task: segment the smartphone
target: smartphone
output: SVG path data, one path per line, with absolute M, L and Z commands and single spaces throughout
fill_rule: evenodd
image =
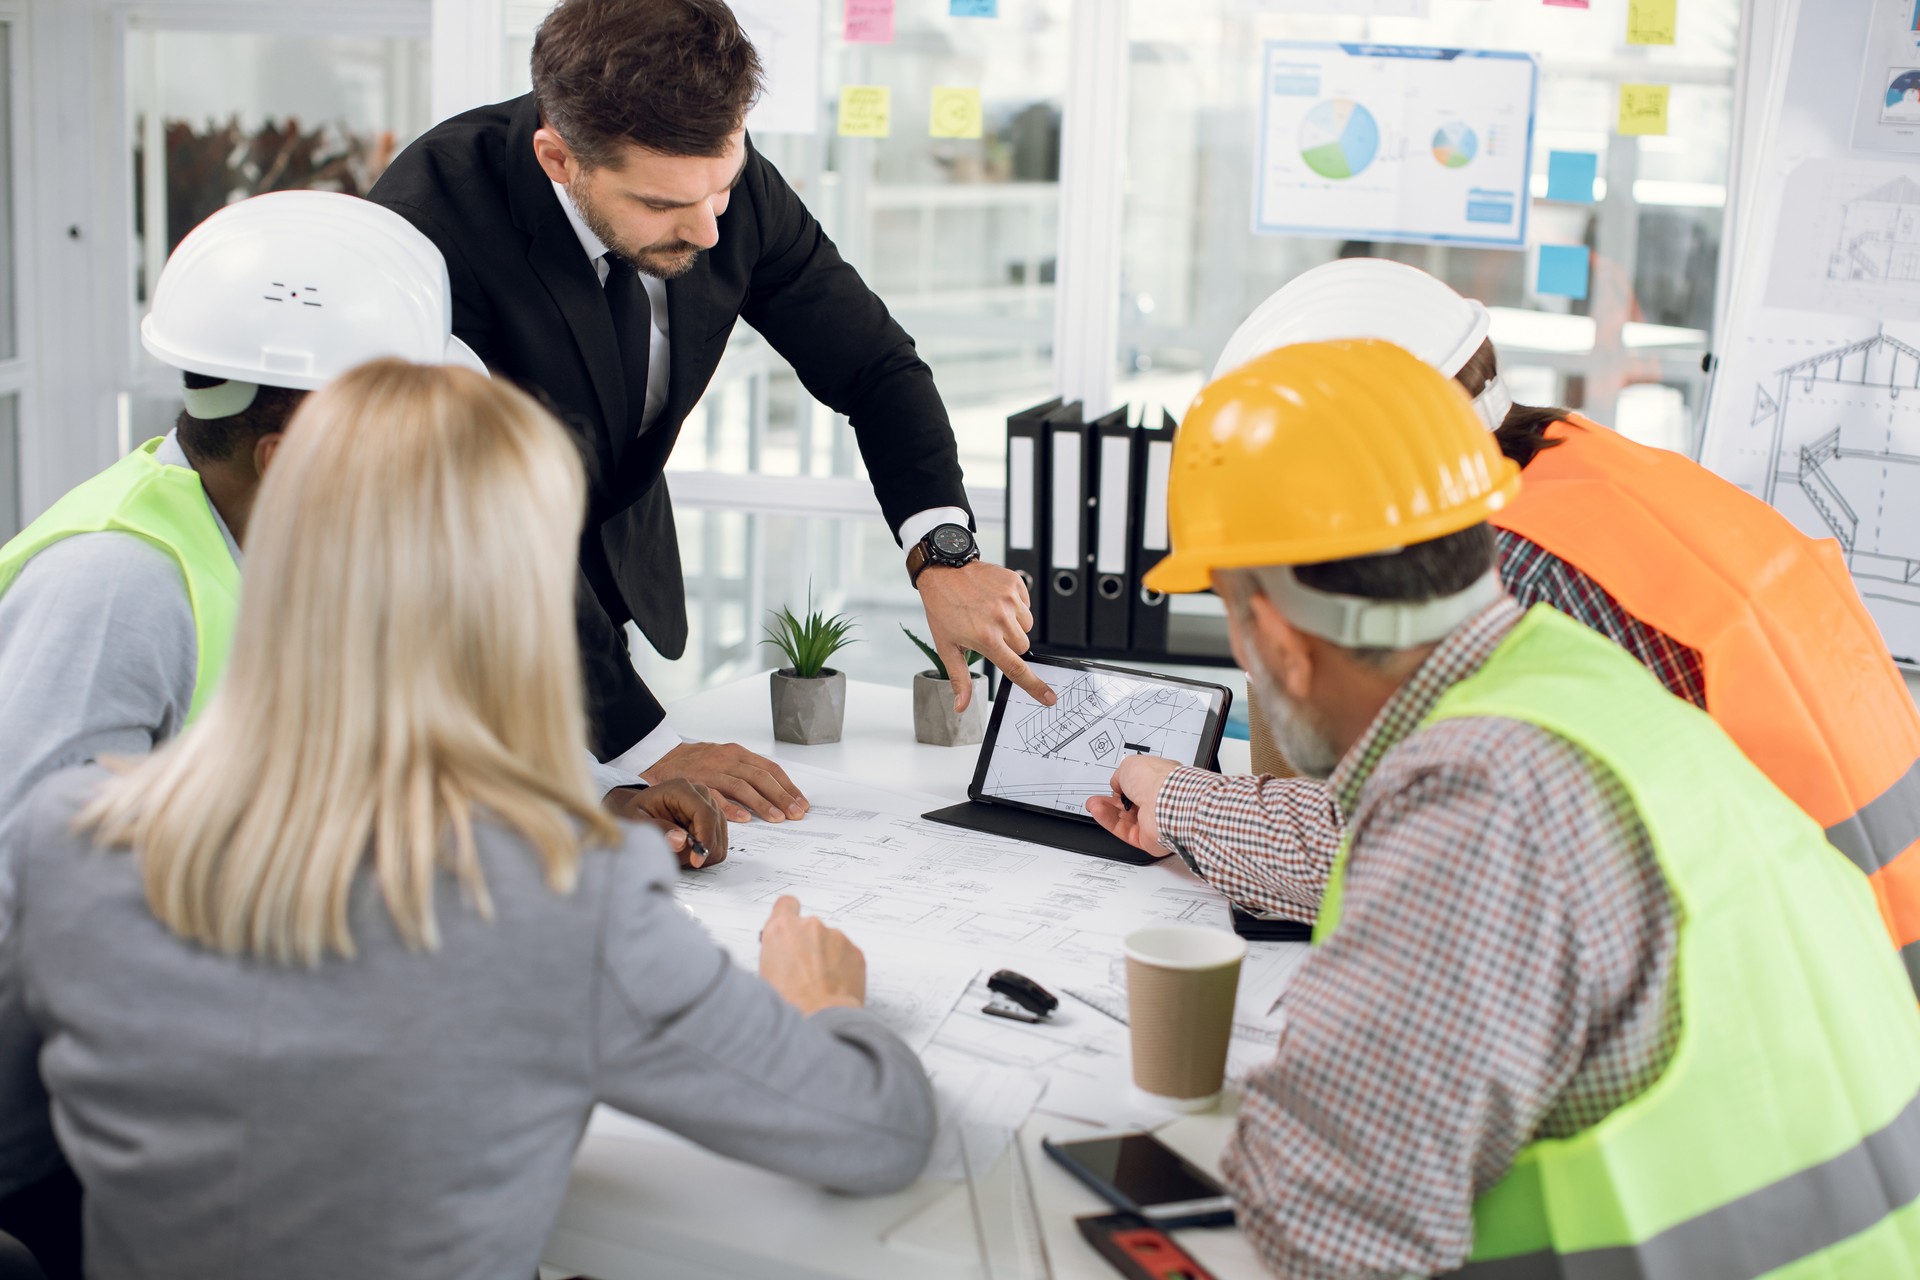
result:
M 1226 1225 L 1234 1221 L 1231 1201 L 1225 1190 L 1214 1178 L 1148 1133 L 1138 1132 L 1057 1144 L 1044 1138 L 1041 1145 L 1046 1154 L 1113 1206 L 1166 1227 Z

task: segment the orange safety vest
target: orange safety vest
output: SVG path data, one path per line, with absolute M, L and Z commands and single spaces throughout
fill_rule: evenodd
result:
M 1832 539 L 1811 539 L 1769 506 L 1677 453 L 1640 445 L 1577 416 L 1548 426 L 1546 436 L 1560 445 L 1540 451 L 1526 467 L 1520 497 L 1491 522 L 1535 543 L 1594 579 L 1632 616 L 1701 654 L 1708 710 L 1751 761 L 1826 829 L 1828 839 L 1866 873 L 1916 992 L 1920 992 L 1920 715 Z

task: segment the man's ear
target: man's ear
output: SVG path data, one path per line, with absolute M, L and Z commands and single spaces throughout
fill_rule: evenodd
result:
M 557 132 L 543 124 L 533 135 L 533 147 L 538 163 L 551 181 L 567 186 L 577 171 L 577 163 L 570 148 Z
M 1298 702 L 1307 700 L 1313 681 L 1313 649 L 1308 635 L 1294 627 L 1265 595 L 1254 592 L 1249 602 L 1251 623 L 1248 643 L 1256 647 L 1263 666 L 1289 697 Z
M 253 448 L 253 462 L 256 475 L 264 476 L 271 461 L 284 437 L 284 432 L 268 432 L 256 438 Z

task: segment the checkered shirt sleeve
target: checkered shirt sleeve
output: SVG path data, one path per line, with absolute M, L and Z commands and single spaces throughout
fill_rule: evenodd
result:
M 1501 581 L 1523 608 L 1544 602 L 1618 644 L 1659 678 L 1669 692 L 1704 709 L 1707 704 L 1703 663 L 1700 653 L 1636 618 L 1595 580 L 1571 564 L 1515 532 L 1496 530 Z
M 1671 985 L 1676 941 L 1673 905 L 1645 830 L 1617 780 L 1570 743 L 1522 722 L 1482 717 L 1419 727 L 1443 690 L 1479 666 L 1520 615 L 1503 601 L 1450 637 L 1399 692 L 1329 782 L 1334 799 L 1354 815 L 1341 925 L 1309 959 L 1286 996 L 1287 1027 L 1272 1059 L 1245 1078 L 1238 1124 L 1223 1167 L 1245 1231 L 1275 1275 L 1313 1279 L 1441 1273 L 1463 1264 L 1472 1246 L 1472 1201 L 1503 1175 L 1527 1141 L 1578 1132 L 1641 1092 L 1666 1066 L 1679 1026 Z
M 1162 841 L 1212 885 L 1240 905 L 1255 912 L 1308 922 L 1314 919 L 1340 841 L 1342 816 L 1326 784 L 1317 780 L 1243 776 L 1226 777 L 1184 766 L 1168 776 L 1158 794 L 1155 810 Z

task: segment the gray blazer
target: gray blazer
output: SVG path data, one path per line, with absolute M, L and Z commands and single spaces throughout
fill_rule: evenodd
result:
M 872 1194 L 904 1186 L 922 1169 L 936 1127 L 931 1091 L 915 1054 L 864 1010 L 828 1010 L 804 1019 L 756 976 L 738 969 L 671 896 L 676 869 L 657 834 L 630 828 L 623 848 L 586 853 L 576 891 L 563 898 L 546 887 L 535 855 L 498 826 L 475 832 L 497 918 L 484 922 L 444 878 L 437 905 L 443 944 L 434 954 L 406 950 L 365 875 L 350 906 L 358 957 L 306 969 L 217 954 L 181 941 L 150 915 L 133 855 L 97 848 L 69 832 L 74 813 L 104 774 L 95 766 L 50 777 L 31 797 L 16 855 L 17 917 L 0 947 L 0 1195 L 35 1179 L 54 1161 L 53 1134 L 86 1188 L 86 1261 L 90 1277 L 307 1278 L 530 1277 L 563 1197 L 571 1159 L 593 1104 L 604 1101 L 740 1160 L 838 1190 Z

